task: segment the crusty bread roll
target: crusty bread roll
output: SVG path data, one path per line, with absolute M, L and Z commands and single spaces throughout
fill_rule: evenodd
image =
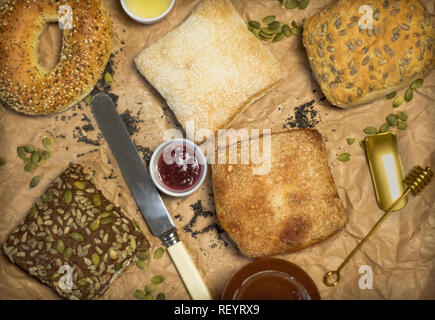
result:
M 0 3 L 0 100 L 16 111 L 29 115 L 45 115 L 62 111 L 79 102 L 91 92 L 105 68 L 111 52 L 112 36 L 112 21 L 101 0 L 83 1 L 53 0 L 5 0 Z M 64 28 L 63 33 L 63 43 L 59 62 L 53 70 L 47 70 L 39 64 L 37 51 L 41 34 L 48 23 L 59 21 L 63 16 L 68 23 L 67 14 L 71 14 L 72 29 Z
M 314 75 L 329 102 L 333 105 L 345 108 L 371 102 L 403 87 L 407 86 L 414 80 L 427 74 L 435 65 L 435 30 L 432 26 L 427 12 L 418 0 L 339 0 L 333 2 L 325 8 L 304 22 L 303 40 Z M 359 24 L 369 22 L 363 17 L 366 13 L 370 16 L 367 6 L 372 9 L 373 29 L 360 29 Z
M 234 8 L 229 0 L 203 0 L 193 11 L 186 21 L 177 28 L 152 44 L 139 54 L 135 61 L 139 71 L 159 92 L 166 100 L 181 125 L 185 128 L 187 121 L 191 120 L 197 129 L 209 129 L 214 134 L 218 129 L 225 128 L 245 109 L 268 92 L 282 78 L 279 63 L 270 52 L 247 28 L 246 24 Z M 196 137 L 195 142 L 200 143 L 203 139 Z
M 305 129 L 279 133 L 271 135 L 271 169 L 268 175 L 253 175 L 253 164 L 246 165 L 238 164 L 221 164 L 213 165 L 212 179 L 217 216 L 222 227 L 236 243 L 243 254 L 250 257 L 260 257 L 296 251 L 330 237 L 344 227 L 348 218 L 338 194 L 328 166 L 322 136 L 315 130 Z

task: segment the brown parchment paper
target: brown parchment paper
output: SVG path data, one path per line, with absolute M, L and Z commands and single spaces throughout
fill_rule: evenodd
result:
M 393 214 L 342 271 L 342 282 L 335 288 L 325 287 L 322 282 L 323 273 L 336 268 L 384 213 L 378 208 L 366 159 L 358 144 L 363 137 L 362 129 L 369 125 L 380 127 L 386 115 L 392 112 L 391 101 L 384 99 L 348 110 L 335 109 L 328 104 L 311 74 L 300 37 L 292 37 L 277 43 L 266 44 L 283 66 L 283 81 L 270 93 L 252 106 L 233 124 L 234 128 L 271 128 L 275 133 L 282 130 L 287 118 L 294 115 L 294 108 L 313 100 L 320 122 L 316 127 L 324 136 L 331 171 L 350 219 L 344 230 L 326 241 L 293 254 L 279 256 L 300 266 L 313 278 L 323 299 L 435 299 L 435 182 L 417 197 L 411 196 L 406 208 Z M 136 206 L 105 141 L 101 136 L 88 106 L 83 104 L 60 114 L 43 117 L 27 117 L 5 109 L 0 110 L 0 156 L 6 158 L 7 164 L 0 168 L 0 244 L 5 241 L 9 233 L 19 222 L 50 182 L 65 169 L 69 162 L 78 162 L 95 170 L 95 181 L 106 197 L 122 207 L 128 216 L 138 221 L 152 245 L 152 252 L 161 245 L 161 241 L 151 235 Z M 133 60 L 142 49 L 182 23 L 198 1 L 177 0 L 173 11 L 160 23 L 148 26 L 135 23 L 123 12 L 118 0 L 104 0 L 114 19 L 114 43 L 113 47 L 115 67 L 113 92 L 119 96 L 118 109 L 121 114 L 127 109 L 141 121 L 137 123 L 138 129 L 132 136 L 136 143 L 152 150 L 161 143 L 165 129 L 179 126 L 163 99 L 136 71 Z M 199 191 L 190 197 L 179 199 L 163 198 L 179 230 L 179 234 L 202 274 L 214 298 L 219 298 L 226 283 L 236 271 L 251 260 L 242 256 L 224 233 L 218 234 L 219 227 L 215 216 L 210 175 Z M 398 132 L 399 147 L 405 173 L 417 165 L 435 167 L 435 110 L 433 105 L 435 97 L 435 72 L 426 77 L 423 88 L 419 89 L 410 103 L 403 104 L 399 109 L 409 113 L 408 130 Z M 151 259 L 147 271 L 132 266 L 118 278 L 104 295 L 102 299 L 132 299 L 134 290 L 145 286 L 153 275 L 162 274 L 167 280 L 158 288 L 170 299 L 190 299 L 169 257 L 166 253 L 161 260 Z M 59 299 L 54 292 L 9 262 L 4 255 L 0 253 L 0 299 Z M 233 4 L 244 19 L 260 20 L 267 15 L 275 15 L 282 23 L 300 22 L 327 4 L 328 0 L 313 0 L 306 10 L 286 10 L 279 7 L 278 1 L 232 0 Z M 16 155 L 17 145 L 28 143 L 41 147 L 41 138 L 48 134 L 54 138 L 54 157 L 46 162 L 33 174 L 23 172 L 23 162 Z M 55 30 L 49 27 L 40 48 L 41 62 L 52 63 L 60 46 Z M 369 265 L 373 271 L 373 289 L 360 289 L 358 283 L 360 279 L 359 267 Z M 337 154 L 345 151 L 352 154 L 352 160 L 346 163 L 335 161 Z M 39 186 L 29 191 L 28 184 L 34 174 L 43 176 Z M 200 200 L 205 211 L 195 219 L 192 206 Z M 99 141 L 102 145 L 94 146 L 79 141 L 80 133 L 89 139 Z M 423 1 L 431 13 L 435 13 L 435 0 Z M 95 130 L 87 131 L 82 129 L 87 123 L 86 116 Z M 349 136 L 357 139 L 350 147 L 345 141 Z M 189 228 L 197 233 L 186 232 Z

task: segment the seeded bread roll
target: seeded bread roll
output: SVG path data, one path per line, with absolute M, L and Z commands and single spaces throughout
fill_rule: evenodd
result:
M 304 25 L 303 40 L 314 75 L 329 102 L 333 105 L 345 108 L 371 102 L 403 87 L 407 86 L 414 80 L 425 75 L 435 67 L 435 30 L 432 26 L 427 12 L 418 0 L 337 0 L 307 20 Z M 372 9 L 373 17 L 373 28 L 360 29 L 360 23 L 368 22 L 363 17 L 367 11 L 358 11 L 368 6 Z
M 278 133 L 271 136 L 271 168 L 267 175 L 253 175 L 253 168 L 259 165 L 251 163 L 247 165 L 241 164 L 213 164 L 212 178 L 217 216 L 222 227 L 237 244 L 240 250 L 244 255 L 255 258 L 291 252 L 307 247 L 328 238 L 342 229 L 347 222 L 348 217 L 337 192 L 335 184 L 328 167 L 323 139 L 318 131 L 309 129 Z M 261 137 L 259 150 L 263 150 Z M 238 147 L 238 159 L 242 158 Z
M 115 278 L 128 266 L 136 260 L 139 252 L 148 250 L 150 244 L 134 223 L 126 218 L 117 207 L 107 200 L 91 181 L 91 176 L 85 173 L 80 165 L 72 164 L 50 186 L 32 208 L 27 216 L 12 232 L 3 247 L 4 252 L 11 261 L 45 284 L 51 287 L 61 296 L 71 299 L 97 299 L 104 293 Z M 68 270 L 71 270 L 72 288 L 60 285 L 68 283 L 60 277 L 67 276 Z

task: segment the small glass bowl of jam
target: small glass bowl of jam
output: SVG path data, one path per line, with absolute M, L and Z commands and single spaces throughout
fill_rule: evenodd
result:
M 206 158 L 199 146 L 189 140 L 183 139 L 172 139 L 161 144 L 155 151 L 150 161 L 150 174 L 154 183 L 160 191 L 168 195 L 176 197 L 184 197 L 189 195 L 196 191 L 202 184 L 205 179 L 207 172 L 207 163 Z

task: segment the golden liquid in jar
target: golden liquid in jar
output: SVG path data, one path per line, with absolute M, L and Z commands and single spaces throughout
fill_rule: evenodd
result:
M 140 18 L 154 18 L 164 13 L 169 7 L 171 3 L 171 0 L 125 0 L 125 3 L 130 12 L 134 15 Z

